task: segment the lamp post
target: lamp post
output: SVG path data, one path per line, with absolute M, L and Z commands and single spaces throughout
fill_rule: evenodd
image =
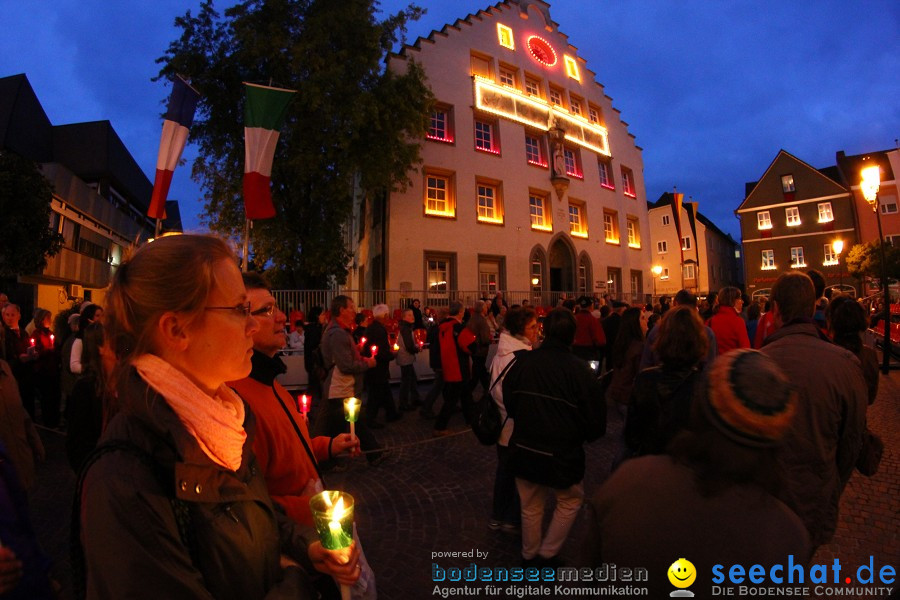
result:
M 658 295 L 657 294 L 657 288 L 656 290 L 657 282 L 657 278 L 661 275 L 662 271 L 662 267 L 659 265 L 655 265 L 650 269 L 654 276 L 653 280 L 654 296 Z
M 839 274 L 839 291 L 843 294 L 842 285 L 842 265 L 840 260 L 840 256 L 842 252 L 844 243 L 841 239 L 835 239 L 832 244 L 832 248 L 836 256 L 838 266 Z
M 890 335 L 890 291 L 888 283 L 888 270 L 878 199 L 878 193 L 880 186 L 880 168 L 877 164 L 872 166 L 866 167 L 861 170 L 861 188 L 864 198 L 872 207 L 876 214 L 881 252 L 882 272 L 881 283 L 884 295 L 884 330 L 882 372 L 887 375 L 890 369 L 891 340 Z

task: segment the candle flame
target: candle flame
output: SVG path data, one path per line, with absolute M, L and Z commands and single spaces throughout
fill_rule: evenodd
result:
M 346 511 L 344 505 L 343 497 L 341 496 L 338 500 L 336 504 L 334 505 L 331 517 L 331 523 L 338 523 L 343 517 Z

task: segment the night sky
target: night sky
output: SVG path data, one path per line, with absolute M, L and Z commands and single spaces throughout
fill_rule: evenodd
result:
M 743 198 L 745 183 L 759 178 L 781 148 L 818 168 L 832 165 L 838 149 L 851 154 L 894 148 L 900 133 L 900 3 L 893 0 L 768 2 L 728 1 L 557 0 L 551 3 L 551 15 L 593 71 L 643 151 L 647 200 L 654 201 L 673 186 L 700 203 L 700 211 L 738 239 L 740 229 L 733 213 Z M 152 182 L 168 86 L 150 80 L 159 71 L 155 61 L 178 34 L 173 18 L 200 3 L 164 0 L 154 2 L 85 0 L 54 0 L 50 2 L 4 2 L 0 41 L 0 77 L 25 72 L 53 124 L 108 119 Z M 483 0 L 425 1 L 426 17 L 409 27 L 408 42 L 489 5 Z M 176 170 L 169 198 L 180 200 L 185 229 L 200 229 L 200 189 L 190 178 L 190 163 Z M 393 0 L 381 3 L 387 12 L 406 4 Z M 189 143 L 184 156 L 191 161 L 196 149 Z

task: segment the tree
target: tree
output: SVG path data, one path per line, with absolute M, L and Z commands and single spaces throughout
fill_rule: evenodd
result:
M 376 19 L 376 0 L 246 0 L 218 15 L 211 0 L 204 0 L 196 17 L 189 12 L 174 21 L 182 33 L 158 62 L 163 63 L 159 78 L 184 73 L 202 95 L 190 136 L 199 146 L 199 155 L 193 165 L 193 176 L 206 192 L 203 220 L 212 229 L 238 239 L 242 234 L 244 219 L 241 186 L 244 167 L 243 119 L 245 81 L 298 90 L 282 130 L 273 165 L 272 194 L 277 218 L 255 222 L 251 239 L 255 265 L 273 265 L 279 284 L 294 287 L 320 287 L 332 276 L 344 283 L 349 255 L 341 227 L 351 217 L 354 186 L 372 192 L 409 186 L 408 171 L 421 161 L 419 147 L 433 99 L 420 66 L 411 62 L 407 73 L 394 73 L 386 68 L 385 57 L 406 32 L 406 24 L 424 12 L 413 5 L 381 21 Z
M 849 272 L 852 276 L 861 280 L 867 277 L 881 279 L 883 275 L 880 243 L 877 239 L 867 243 L 854 245 L 848 253 L 845 260 Z M 900 279 L 900 248 L 888 243 L 885 246 L 885 251 L 889 278 Z
M 0 228 L 0 277 L 15 277 L 19 275 L 39 273 L 46 265 L 48 257 L 58 253 L 62 245 L 62 236 L 51 230 L 50 224 L 53 187 L 42 174 L 38 165 L 8 150 L 0 150 Z

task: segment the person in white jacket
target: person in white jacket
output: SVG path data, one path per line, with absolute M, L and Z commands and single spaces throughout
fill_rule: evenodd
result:
M 497 352 L 491 364 L 491 394 L 498 407 L 504 425 L 497 443 L 498 462 L 495 479 L 492 510 L 489 527 L 510 532 L 518 531 L 521 520 L 520 504 L 514 476 L 507 467 L 508 453 L 508 443 L 514 427 L 513 420 L 508 418 L 503 401 L 501 376 L 505 377 L 505 370 L 515 357 L 515 351 L 530 350 L 537 344 L 539 326 L 535 310 L 530 307 L 514 307 L 507 312 L 504 322 L 504 328 L 500 335 Z
M 72 344 L 69 365 L 70 372 L 76 375 L 80 375 L 83 370 L 82 360 L 83 348 L 83 334 L 88 325 L 92 324 L 100 320 L 103 314 L 103 310 L 101 306 L 89 302 L 82 305 L 80 312 L 78 332 L 75 339 Z

